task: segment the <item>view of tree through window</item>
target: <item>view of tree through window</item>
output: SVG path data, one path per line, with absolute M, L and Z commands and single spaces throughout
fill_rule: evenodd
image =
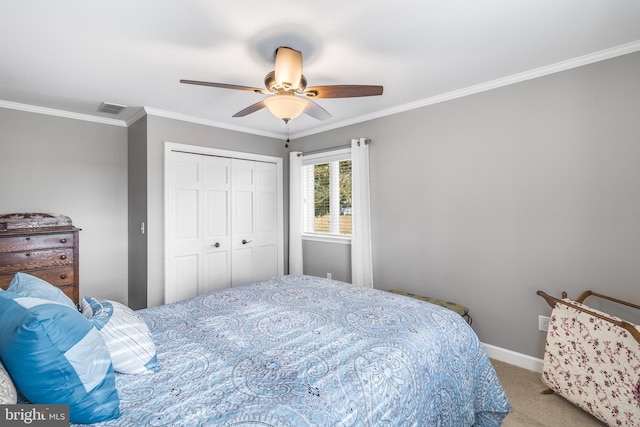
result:
M 352 235 L 352 184 L 351 163 L 350 159 L 337 162 L 317 164 L 313 165 L 314 171 L 314 200 L 315 232 L 348 235 Z M 337 187 L 332 182 L 332 170 L 337 171 Z M 337 226 L 332 227 L 332 215 L 338 222 Z
M 330 169 L 328 163 L 314 165 L 314 211 L 316 219 L 315 222 L 315 232 L 330 232 L 330 192 L 329 179 Z

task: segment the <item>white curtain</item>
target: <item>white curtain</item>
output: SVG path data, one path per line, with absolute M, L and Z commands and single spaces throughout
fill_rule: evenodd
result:
M 290 183 L 289 200 L 290 209 L 289 216 L 289 274 L 294 275 L 303 275 L 302 231 L 302 209 L 303 205 L 302 190 L 302 152 L 290 152 L 290 172 L 289 185 Z
M 351 252 L 352 272 L 352 285 L 368 287 L 373 288 L 373 276 L 371 234 L 370 197 L 369 172 L 369 149 L 367 139 L 351 139 L 352 174 L 352 204 L 353 208 Z

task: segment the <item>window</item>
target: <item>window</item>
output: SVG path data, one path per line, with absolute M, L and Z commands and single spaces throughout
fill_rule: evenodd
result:
M 352 183 L 350 149 L 333 151 L 315 155 L 305 156 L 302 169 L 303 189 L 303 214 L 304 218 L 303 227 L 304 233 L 309 233 L 326 236 L 350 237 L 352 233 L 352 204 L 351 195 Z

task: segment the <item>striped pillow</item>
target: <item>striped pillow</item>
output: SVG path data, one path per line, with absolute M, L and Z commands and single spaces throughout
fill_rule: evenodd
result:
M 33 297 L 26 297 L 4 290 L 0 295 L 0 357 L 19 391 L 33 404 L 69 404 L 71 422 L 79 423 L 92 423 L 119 417 L 119 400 L 115 385 L 115 378 L 109 353 L 98 331 L 75 309 L 64 304 Z
M 132 310 L 128 307 L 115 301 L 99 300 L 89 297 L 84 297 L 81 301 L 81 310 L 84 315 L 95 327 L 100 333 L 109 350 L 115 371 L 127 374 L 138 374 L 154 372 L 158 369 L 156 347 L 150 336 L 150 332 L 146 323 Z

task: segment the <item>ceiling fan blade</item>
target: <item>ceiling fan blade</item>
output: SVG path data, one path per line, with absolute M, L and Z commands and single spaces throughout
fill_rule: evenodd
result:
M 338 98 L 361 97 L 382 95 L 383 91 L 383 86 L 371 85 L 329 85 L 325 86 L 316 86 L 307 88 L 304 92 L 305 95 L 315 98 Z
M 186 80 L 182 79 L 179 83 L 198 85 L 213 87 L 229 89 L 248 91 L 258 93 L 262 93 L 266 94 L 270 93 L 267 90 L 258 88 L 238 85 L 219 83 L 200 81 L 190 80 Z
M 307 100 L 308 102 L 303 112 L 308 115 L 316 119 L 320 120 L 324 120 L 328 119 L 332 117 L 330 113 L 322 107 L 316 103 L 310 100 Z
M 278 85 L 286 90 L 292 89 L 296 89 L 299 87 L 302 75 L 302 53 L 296 50 L 286 47 L 280 47 L 276 50 L 276 54 L 274 70 L 275 80 Z
M 264 100 L 251 105 L 248 107 L 238 112 L 231 117 L 243 117 L 250 114 L 255 112 L 263 108 L 265 108 Z

